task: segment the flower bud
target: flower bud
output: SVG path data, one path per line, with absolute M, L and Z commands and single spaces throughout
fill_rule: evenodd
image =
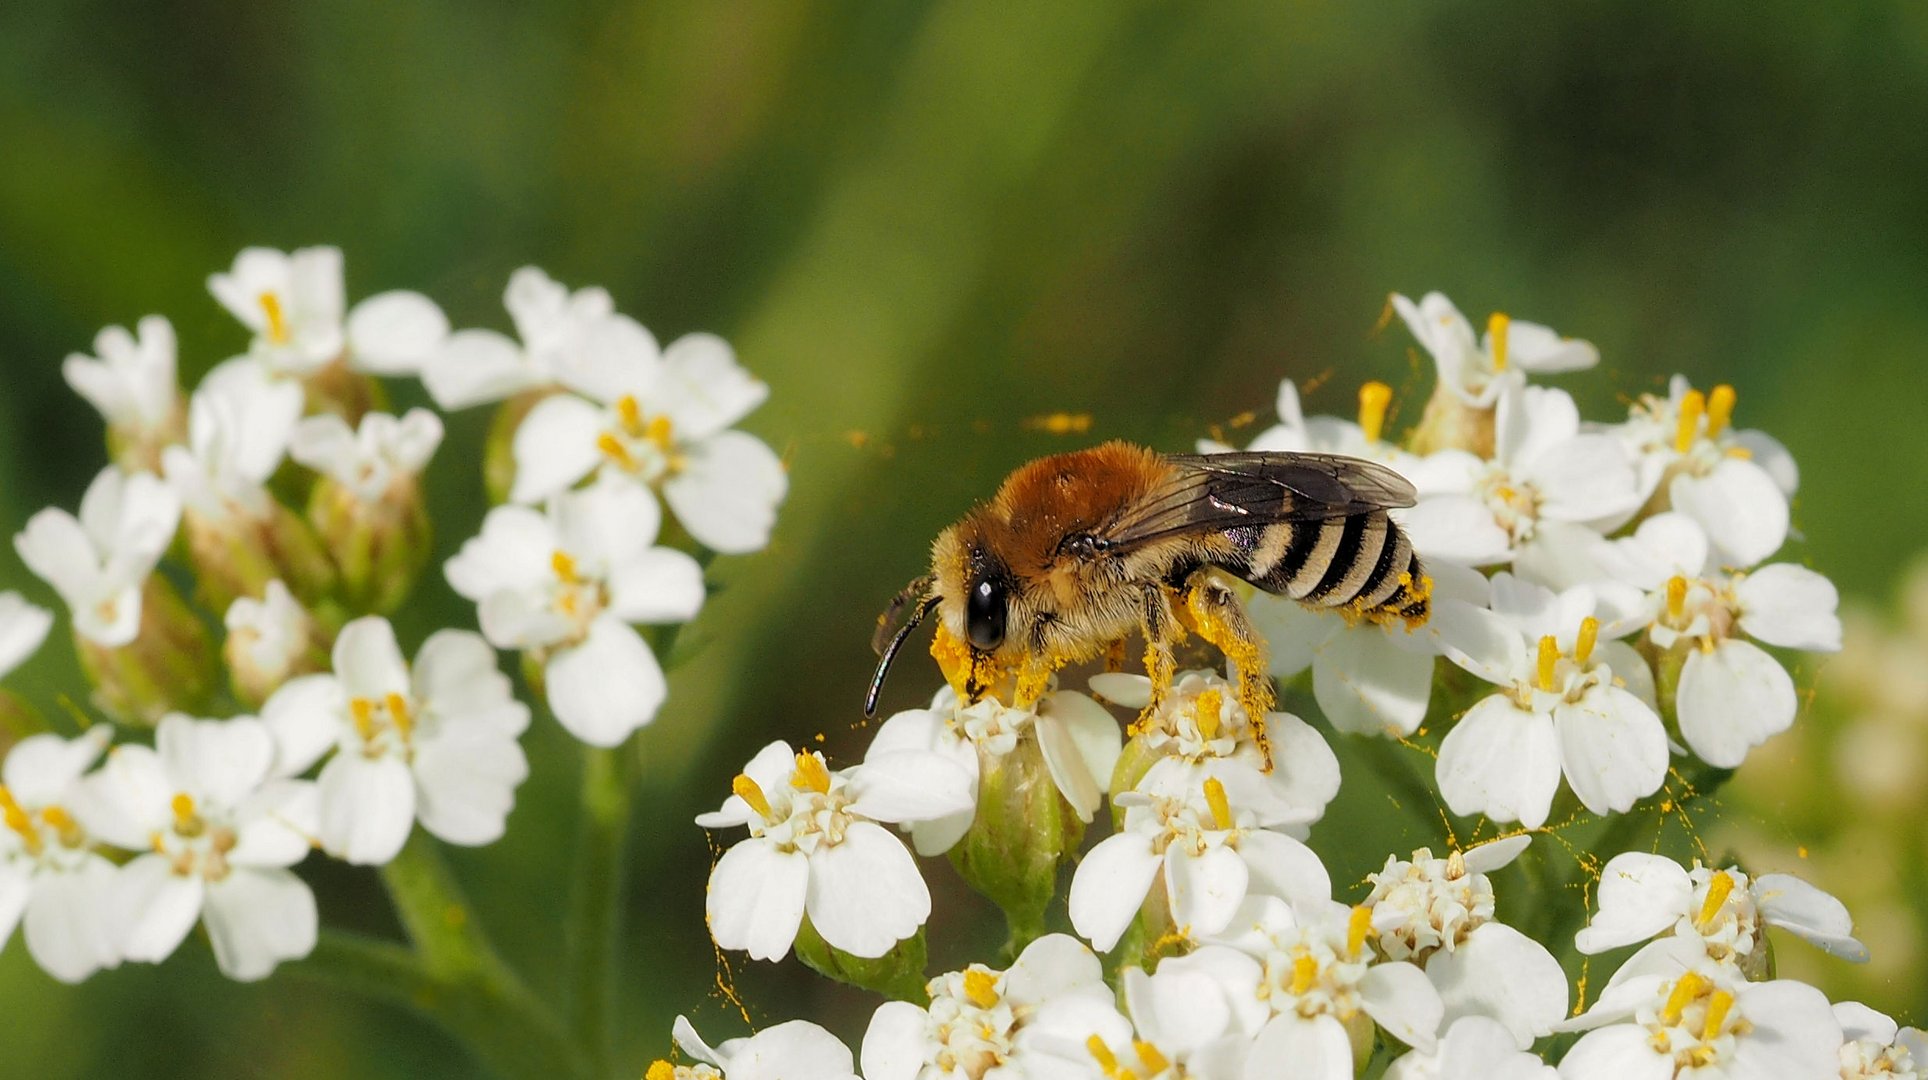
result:
M 234 513 L 210 516 L 191 507 L 184 515 L 188 554 L 196 572 L 199 597 L 208 608 L 225 612 L 237 598 L 263 595 L 269 581 L 283 580 L 295 596 L 311 604 L 326 596 L 335 584 L 335 569 L 327 553 L 305 520 L 271 497 L 257 515 Z
M 485 443 L 483 467 L 486 494 L 492 504 L 506 503 L 513 485 L 516 471 L 514 451 L 514 437 L 522 421 L 538 402 L 556 392 L 547 388 L 522 392 L 502 402 L 494 414 Z
M 269 582 L 261 599 L 242 597 L 232 603 L 224 616 L 227 634 L 222 648 L 234 695 L 250 710 L 257 709 L 278 687 L 295 676 L 323 671 L 328 669 L 329 657 L 322 629 L 279 580 Z
M 925 1004 L 930 1000 L 926 985 L 927 942 L 924 929 L 920 927 L 915 934 L 900 941 L 882 956 L 875 958 L 858 957 L 828 945 L 804 916 L 792 947 L 799 959 L 812 969 L 833 980 L 882 994 L 892 999 Z
M 158 574 L 150 574 L 142 586 L 140 623 L 134 639 L 123 646 L 106 646 L 76 632 L 75 641 L 82 667 L 94 687 L 93 702 L 110 716 L 125 723 L 152 725 L 168 712 L 196 712 L 212 694 L 216 680 L 214 652 L 205 626 L 168 581 Z
M 1470 405 L 1450 386 L 1443 381 L 1438 382 L 1409 441 L 1408 449 L 1415 454 L 1425 455 L 1448 449 L 1465 450 L 1483 459 L 1491 459 L 1495 452 L 1495 407 Z
M 9 691 L 0 688 L 0 760 L 4 760 L 15 744 L 32 735 L 44 733 L 52 729 L 43 715 L 28 701 Z
M 418 475 L 441 441 L 444 427 L 434 413 L 416 408 L 400 419 L 383 413 L 368 413 L 355 431 L 336 416 L 311 417 L 299 425 L 290 444 L 291 457 L 323 475 L 309 497 L 308 518 L 327 547 L 339 572 L 339 589 L 346 603 L 357 612 L 389 613 L 401 605 L 419 577 L 431 552 L 431 526 Z
M 1044 913 L 1055 893 L 1059 864 L 1078 848 L 1085 826 L 1058 790 L 1050 774 L 1034 726 L 1026 728 L 1011 751 L 1000 755 L 979 749 L 980 777 L 975 819 L 965 836 L 948 852 L 953 863 L 967 884 L 1002 907 L 1012 933 L 1005 950 L 1012 955 L 1044 931 Z
M 300 379 L 310 413 L 335 415 L 350 425 L 358 424 L 365 415 L 388 406 L 386 394 L 377 379 L 353 369 L 344 354 Z

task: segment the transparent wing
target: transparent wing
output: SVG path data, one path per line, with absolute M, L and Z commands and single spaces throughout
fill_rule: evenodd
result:
M 1342 456 L 1291 452 L 1246 452 L 1202 455 L 1171 455 L 1166 460 L 1174 467 L 1168 479 L 1103 532 L 1101 539 L 1110 550 L 1128 549 L 1177 535 L 1217 532 L 1248 526 L 1327 519 L 1413 505 L 1417 495 L 1411 484 L 1393 470 L 1374 462 Z

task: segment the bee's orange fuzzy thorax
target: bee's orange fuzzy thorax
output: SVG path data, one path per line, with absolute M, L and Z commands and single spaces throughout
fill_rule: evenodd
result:
M 1054 561 L 1060 541 L 1069 534 L 1098 529 L 1154 487 L 1170 468 L 1155 452 L 1128 443 L 1113 441 L 1085 450 L 1049 456 L 1028 463 L 1010 475 L 990 502 L 976 509 L 967 520 L 981 531 L 989 547 L 1027 560 L 1027 565 L 1012 566 L 1017 573 L 1045 573 Z

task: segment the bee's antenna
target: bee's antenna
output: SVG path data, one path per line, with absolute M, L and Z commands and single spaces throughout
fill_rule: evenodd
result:
M 907 605 L 916 600 L 920 600 L 928 596 L 934 583 L 932 576 L 927 574 L 914 579 L 894 596 L 885 609 L 878 617 L 871 644 L 875 654 L 882 656 L 887 642 L 894 633 L 893 627 Z
M 882 650 L 880 661 L 866 695 L 864 712 L 866 717 L 874 716 L 883 684 L 897 654 L 904 643 L 921 622 L 939 604 L 939 597 L 933 596 L 924 600 L 905 623 L 895 633 Z M 900 599 L 886 615 L 893 615 L 904 600 L 900 594 Z M 880 622 L 880 629 L 887 624 Z

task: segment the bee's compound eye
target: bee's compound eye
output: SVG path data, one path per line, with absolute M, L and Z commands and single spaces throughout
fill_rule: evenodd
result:
M 1000 582 L 989 578 L 977 580 L 972 586 L 967 599 L 967 631 L 971 644 L 980 651 L 992 651 L 1000 646 L 1004 637 L 1006 621 L 1006 590 Z

